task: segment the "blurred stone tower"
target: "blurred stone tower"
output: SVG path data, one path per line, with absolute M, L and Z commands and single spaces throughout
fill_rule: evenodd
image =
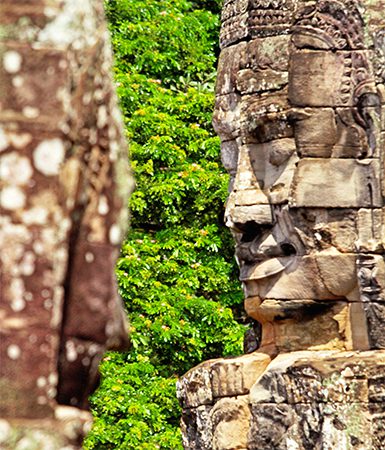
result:
M 111 75 L 111 54 L 102 0 L 1 0 L 0 13 L 0 287 L 1 306 L 0 315 L 0 447 L 6 449 L 41 449 L 78 448 L 89 423 L 88 396 L 98 384 L 98 364 L 105 350 L 126 348 L 129 342 L 125 316 L 115 287 L 114 264 L 126 225 L 127 198 L 132 182 L 127 160 L 127 153 Z

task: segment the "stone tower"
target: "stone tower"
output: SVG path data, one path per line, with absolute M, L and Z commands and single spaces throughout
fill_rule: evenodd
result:
M 184 409 L 182 424 L 185 448 L 206 450 L 273 450 L 342 449 L 379 450 L 385 448 L 385 152 L 385 105 L 385 4 L 381 1 L 321 0 L 317 1 L 287 0 L 225 0 L 222 15 L 221 54 L 219 63 L 214 124 L 221 139 L 222 160 L 231 177 L 225 219 L 233 234 L 248 315 L 261 325 L 262 334 L 258 342 L 249 334 L 245 355 L 236 358 L 207 361 L 187 373 L 179 382 L 179 396 Z

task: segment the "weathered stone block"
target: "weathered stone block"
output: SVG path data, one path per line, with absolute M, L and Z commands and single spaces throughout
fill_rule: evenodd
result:
M 250 10 L 248 22 L 248 27 L 251 37 L 262 37 L 288 34 L 294 19 L 297 6 L 297 0 L 279 0 L 275 2 L 272 2 L 268 0 L 250 0 Z
M 337 129 L 334 110 L 331 108 L 307 108 L 302 110 L 298 109 L 293 111 L 291 116 L 294 121 L 294 131 L 295 139 L 299 155 L 305 157 L 329 158 L 332 154 L 333 148 L 337 140 Z
M 213 393 L 211 387 L 211 376 L 210 372 L 211 366 L 210 360 L 192 369 L 183 376 L 177 383 L 177 397 L 184 408 L 194 408 L 203 405 L 209 405 L 213 403 Z
M 264 180 L 266 168 L 265 161 L 265 154 L 261 151 L 254 145 L 242 145 L 239 150 L 239 155 L 237 163 L 237 170 L 234 182 L 234 190 L 239 191 L 249 189 L 255 189 L 260 190 L 264 188 Z M 268 203 L 267 201 L 258 202 L 258 201 L 251 204 Z
M 78 450 L 82 448 L 81 444 L 84 437 L 90 430 L 92 423 L 92 416 L 90 412 L 80 410 L 76 408 L 59 406 L 55 408 L 55 413 L 53 417 L 42 419 L 0 419 L 0 443 L 2 450 L 9 450 L 24 449 L 33 450 L 38 449 L 61 450 L 65 449 Z
M 296 232 L 300 235 L 308 250 L 312 253 L 318 250 L 325 250 L 330 248 L 334 248 L 342 253 L 356 253 L 356 242 L 358 238 L 358 232 L 356 224 L 356 210 L 340 208 L 336 209 L 308 208 L 299 208 L 290 210 L 295 226 Z M 343 227 L 340 225 L 343 221 Z
M 261 405 L 254 405 L 252 409 L 252 426 L 249 439 L 249 449 L 260 450 L 267 448 L 277 450 L 290 450 L 294 448 L 300 450 L 316 450 L 345 448 L 351 450 L 365 450 L 372 447 L 371 421 L 367 417 L 368 406 L 358 404 L 338 405 L 337 407 L 327 404 L 323 405 L 282 405 L 278 408 L 273 405 L 265 404 Z
M 355 108 L 336 108 L 336 112 L 335 116 L 337 131 L 337 140 L 333 149 L 332 157 L 341 158 L 352 158 L 379 157 L 381 148 L 380 141 L 380 133 L 381 129 L 380 120 L 376 108 L 365 108 L 361 109 Z
M 380 403 L 369 403 L 369 410 L 371 414 L 372 428 L 372 446 L 373 450 L 382 450 L 385 444 L 385 401 Z
M 10 326 L 6 331 L 2 331 L 0 338 L 1 342 L 0 369 L 0 395 L 2 400 L 0 404 L 0 416 L 5 417 L 34 418 L 52 417 L 54 409 L 58 378 L 56 361 L 54 357 L 58 350 L 58 337 L 56 333 L 52 333 L 49 329 L 29 327 L 21 330 L 13 330 Z M 24 325 L 28 323 L 25 318 Z
M 66 104 L 70 99 L 65 97 L 65 91 L 69 89 L 70 77 L 69 79 L 68 63 L 61 52 L 53 49 L 49 50 L 45 49 L 30 51 L 29 46 L 15 45 L 8 45 L 2 52 L 2 64 L 0 64 L 0 77 L 3 84 L 10 87 L 2 92 L 0 120 L 11 114 L 16 118 L 32 122 L 42 116 L 46 122 L 65 120 Z M 44 78 L 44 85 L 40 82 Z
M 380 171 L 379 161 L 374 159 L 354 160 L 307 158 L 300 161 L 294 179 L 291 191 L 291 198 L 290 205 L 294 207 L 315 207 L 338 208 L 363 207 L 382 207 L 382 200 L 379 189 Z M 333 183 L 328 182 L 333 179 Z
M 208 361 L 187 372 L 178 382 L 178 397 L 183 406 L 190 408 L 194 408 L 202 405 L 213 404 L 215 399 L 220 397 L 237 396 L 247 394 L 258 376 L 267 366 L 272 359 L 267 355 L 262 353 L 253 353 L 248 355 L 244 355 L 236 358 L 220 359 Z
M 290 36 L 286 35 L 279 35 L 258 39 L 254 39 L 247 43 L 247 46 L 245 50 L 245 57 L 241 61 L 241 69 L 251 69 L 255 72 L 260 71 L 259 73 L 262 74 L 262 70 L 268 68 L 275 71 L 282 72 L 287 72 L 289 68 Z
M 293 139 L 287 138 L 276 140 L 262 144 L 251 144 L 240 146 L 236 173 L 233 186 L 234 191 L 230 196 L 235 197 L 235 205 L 239 206 L 271 204 L 277 204 L 284 203 L 288 201 L 290 187 L 292 182 L 295 171 L 298 158 L 295 152 L 295 144 Z
M 111 336 L 116 334 L 115 326 L 120 328 L 123 318 L 120 302 L 117 298 L 115 279 L 109 271 L 103 270 L 104 264 L 109 263 L 111 268 L 117 256 L 117 250 L 108 245 L 85 243 L 78 244 L 76 257 L 72 260 L 71 273 L 72 288 L 67 292 L 68 303 L 67 310 L 68 318 L 64 326 L 66 334 L 70 336 L 76 336 L 81 339 L 92 341 L 99 344 L 103 344 L 109 340 Z M 83 323 L 84 316 L 93 318 L 91 322 Z M 93 284 L 89 283 L 89 278 L 94 279 Z M 87 278 L 83 275 L 87 273 Z
M 232 198 L 233 196 L 235 200 L 235 207 L 242 207 L 256 205 L 266 205 L 269 203 L 267 195 L 260 189 L 255 188 L 253 189 L 241 190 L 235 193 L 231 196 L 228 201 L 231 202 Z
M 367 318 L 370 348 L 377 349 L 385 349 L 385 337 L 384 333 L 385 323 L 385 303 L 378 303 L 373 302 L 369 303 L 364 303 L 363 307 Z
M 221 143 L 221 160 L 223 165 L 230 174 L 231 181 L 233 181 L 237 172 L 237 168 L 239 156 L 239 146 L 237 140 L 231 140 L 229 141 L 225 141 Z
M 316 350 L 346 350 L 354 347 L 347 336 L 349 332 L 350 304 L 346 302 L 327 301 L 321 302 L 316 302 L 301 300 L 262 300 L 255 298 L 247 298 L 245 302 L 245 308 L 249 316 L 265 325 L 265 329 L 262 333 L 262 345 L 272 344 L 280 352 L 296 351 L 305 348 Z M 286 338 L 290 334 L 290 341 Z
M 220 135 L 222 140 L 227 141 L 236 139 L 240 134 L 240 99 L 239 94 L 231 94 L 221 95 L 216 97 L 215 110 L 213 117 L 213 125 L 216 132 Z
M 182 436 L 184 448 L 190 450 L 212 450 L 212 427 L 210 413 L 212 406 L 201 406 L 196 408 L 184 410 L 181 421 Z
M 291 59 L 292 69 L 289 75 L 289 98 L 291 103 L 296 106 L 330 107 L 350 105 L 352 101 L 350 97 L 346 100 L 342 101 L 340 98 L 340 86 L 342 85 L 346 62 L 344 53 L 338 52 L 335 53 L 324 51 L 302 50 L 291 53 Z M 333 71 L 327 70 L 333 66 Z M 350 91 L 346 94 L 350 95 Z
M 226 20 L 223 21 L 220 33 L 220 45 L 222 49 L 247 37 L 249 33 L 247 27 L 248 17 L 248 13 L 247 12 L 236 15 L 233 15 Z
M 240 122 L 241 134 L 243 143 L 262 143 L 293 136 L 293 129 L 291 124 L 288 119 L 290 108 L 287 97 L 287 90 L 283 89 L 272 93 L 264 93 L 259 96 L 251 95 L 245 95 L 240 99 L 241 105 L 240 117 L 235 119 Z
M 212 427 L 212 450 L 246 450 L 248 441 L 248 434 L 250 426 L 250 417 L 251 415 L 247 396 L 242 396 L 238 397 L 226 398 L 218 400 L 210 412 L 210 416 Z
M 278 355 L 270 364 L 264 374 L 250 390 L 250 400 L 252 404 L 261 403 L 286 403 L 291 404 L 314 403 L 355 403 L 373 401 L 381 401 L 382 392 L 385 388 L 381 383 L 380 369 L 385 367 L 385 351 L 351 352 L 325 351 L 312 352 L 303 351 Z M 380 385 L 378 389 L 381 394 L 375 398 L 367 388 L 372 384 Z
M 210 368 L 213 397 L 222 397 L 237 396 L 247 394 L 254 383 L 258 374 L 262 373 L 271 360 L 269 356 L 261 353 L 253 353 L 248 355 L 244 355 L 240 357 L 213 361 Z
M 248 439 L 248 444 L 247 448 L 251 450 L 273 449 L 276 450 L 287 450 L 288 431 L 295 421 L 295 412 L 293 407 L 289 405 L 281 405 L 278 409 L 276 405 L 260 404 L 252 406 L 252 414 L 250 431 Z
M 385 259 L 383 255 L 370 254 L 366 253 L 360 253 L 357 258 L 357 271 L 360 284 L 360 290 L 361 298 L 363 303 L 380 302 L 385 302 Z
M 99 364 L 105 351 L 105 344 L 104 346 L 92 341 L 87 341 L 73 337 L 67 339 L 65 343 L 65 348 L 62 349 L 58 364 L 60 376 L 58 387 L 58 391 L 57 400 L 59 404 L 73 405 L 85 409 L 89 408 L 88 398 L 97 387 L 99 383 L 100 375 L 98 369 Z
M 265 205 L 237 206 L 233 208 L 232 213 L 232 219 L 235 223 L 240 224 L 244 224 L 248 222 L 256 222 L 260 224 L 272 224 L 273 220 L 271 206 L 267 204 Z
M 369 209 L 361 208 L 357 214 L 357 224 L 358 238 L 356 244 L 357 250 L 364 253 L 381 252 L 383 251 L 385 243 L 385 208 L 379 209 Z M 385 278 L 385 273 L 383 275 Z
M 249 1 L 247 0 L 224 0 L 222 9 L 221 14 L 221 18 L 222 22 L 223 22 L 233 17 L 244 13 L 247 12 L 249 5 Z
M 271 205 L 287 204 L 290 196 L 290 189 L 295 173 L 298 161 L 297 154 L 293 153 L 287 161 L 278 166 L 268 163 L 265 178 L 265 186 L 268 193 L 269 201 Z
M 221 52 L 218 64 L 218 77 L 216 83 L 216 95 L 223 95 L 233 93 L 236 91 L 236 82 L 239 70 L 245 57 L 246 45 L 245 41 L 240 43 L 226 48 Z
M 265 69 L 262 74 L 249 69 L 245 69 L 238 72 L 236 83 L 237 90 L 242 94 L 250 94 L 256 92 L 261 92 L 275 90 L 279 90 L 288 84 L 288 72 L 280 72 L 270 69 Z
M 53 262 L 49 257 L 45 258 L 34 253 L 32 243 L 24 242 L 23 248 L 25 253 L 19 258 L 15 251 L 20 243 L 17 238 L 17 232 L 14 227 L 13 232 L 3 237 L 11 239 L 8 243 L 3 245 L 4 252 L 2 256 L 3 267 L 6 272 L 12 262 L 18 264 L 19 272 L 15 271 L 12 278 L 9 273 L 5 273 L 2 279 L 2 293 L 5 299 L 2 303 L 2 315 L 0 323 L 4 330 L 13 329 L 18 330 L 23 328 L 27 323 L 29 327 L 43 328 L 52 332 L 58 332 L 58 325 L 62 318 L 64 292 L 60 287 L 54 286 L 52 279 L 55 273 L 51 270 Z M 38 233 L 33 233 L 31 239 L 37 243 L 42 236 Z M 7 254 L 13 251 L 16 258 L 7 258 Z M 59 252 L 65 249 L 58 247 L 54 249 Z M 57 259 L 58 269 L 62 261 Z M 25 227 L 19 226 L 20 231 Z

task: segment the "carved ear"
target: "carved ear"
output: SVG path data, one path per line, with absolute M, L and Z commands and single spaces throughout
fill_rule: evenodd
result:
M 377 109 L 381 107 L 381 103 L 380 98 L 377 92 L 372 92 L 368 91 L 370 92 L 363 92 L 359 93 L 359 96 L 357 96 L 357 106 L 359 109 L 370 108 L 368 107 L 374 108 L 372 107 L 377 108 Z
M 353 116 L 357 123 L 365 130 L 367 138 L 367 144 L 371 150 L 373 154 L 377 146 L 377 139 L 379 123 L 381 115 L 381 107 L 379 97 L 375 94 L 365 94 L 360 96 L 357 103 L 357 109 L 353 111 Z

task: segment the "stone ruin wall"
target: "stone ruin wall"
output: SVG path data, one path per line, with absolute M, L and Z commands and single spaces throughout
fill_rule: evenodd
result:
M 90 415 L 87 411 L 88 396 L 98 384 L 98 365 L 105 350 L 127 348 L 129 342 L 125 315 L 117 295 L 114 274 L 114 264 L 126 224 L 127 198 L 132 182 L 127 161 L 127 150 L 111 77 L 111 54 L 102 0 L 1 0 L 0 9 L 0 195 L 1 299 L 0 324 L 0 447 L 6 449 L 80 448 L 81 439 L 90 423 Z
M 383 1 L 317 0 L 225 0 L 222 13 L 221 45 L 214 124 L 221 139 L 222 160 L 231 177 L 226 219 L 235 239 L 235 251 L 245 295 L 245 310 L 256 325 L 246 338 L 245 356 L 207 361 L 192 369 L 178 383 L 178 393 L 183 409 L 182 427 L 184 448 L 201 450 L 380 450 L 385 448 L 385 146 L 385 18 Z

